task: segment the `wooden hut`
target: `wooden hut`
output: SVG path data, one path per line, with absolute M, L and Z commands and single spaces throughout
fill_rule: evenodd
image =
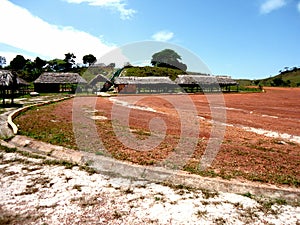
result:
M 101 74 L 99 74 L 95 76 L 88 84 L 89 86 L 93 88 L 94 91 L 99 91 L 102 87 L 104 84 L 105 83 L 111 81 L 108 78 Z
M 0 70 L 0 90 L 3 103 L 4 106 L 5 104 L 5 99 L 8 95 L 11 99 L 11 103 L 13 104 L 14 94 L 17 88 L 17 75 L 8 70 Z
M 210 92 L 228 90 L 230 91 L 230 86 L 238 85 L 237 84 L 231 77 L 227 76 L 221 76 L 201 75 L 178 75 L 178 76 L 175 81 L 175 83 L 182 87 L 185 91 L 190 92 Z
M 28 82 L 21 78 L 17 77 L 17 82 L 19 95 L 20 93 L 21 95 L 29 93 L 29 88 L 30 84 Z
M 127 93 L 139 93 L 143 92 L 147 93 L 156 92 L 154 93 L 161 92 L 166 93 L 174 90 L 177 86 L 169 77 L 150 76 L 148 77 L 133 77 L 130 76 L 126 77 L 118 77 L 116 78 L 114 83 L 117 88 L 118 92 Z
M 75 92 L 77 85 L 82 84 L 87 84 L 86 80 L 83 78 L 77 73 L 61 73 L 48 72 L 41 74 L 34 82 L 34 89 L 36 92 L 43 93 L 49 93 L 68 92 Z

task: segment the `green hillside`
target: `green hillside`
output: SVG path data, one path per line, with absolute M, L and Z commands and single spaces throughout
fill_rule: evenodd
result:
M 263 79 L 256 80 L 242 79 L 236 79 L 237 82 L 239 82 L 240 86 L 246 86 L 257 85 L 267 86 L 290 87 L 300 87 L 300 68 L 295 67 L 291 69 L 287 69 L 279 74 L 275 76 Z
M 260 80 L 261 85 L 266 86 L 275 86 L 294 87 L 299 87 L 300 85 L 300 68 L 296 68 L 298 69 L 295 69 L 288 71 L 281 72 L 280 74 L 273 77 L 268 78 Z
M 161 67 L 156 67 L 147 66 L 143 67 L 131 67 L 124 69 L 123 73 L 122 71 L 122 76 L 136 76 L 140 77 L 155 76 L 161 76 L 170 77 L 171 80 L 175 80 L 179 74 L 180 75 L 185 74 L 182 70 L 169 68 Z

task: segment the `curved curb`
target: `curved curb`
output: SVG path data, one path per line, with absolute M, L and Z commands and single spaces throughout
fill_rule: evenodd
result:
M 233 180 L 226 180 L 219 178 L 204 177 L 183 171 L 172 170 L 160 167 L 143 166 L 110 158 L 105 156 L 97 155 L 94 153 L 79 151 L 35 140 L 25 136 L 17 135 L 8 142 L 1 142 L 2 145 L 7 145 L 35 153 L 49 156 L 58 159 L 65 160 L 82 165 L 88 163 L 90 167 L 101 173 L 132 179 L 137 179 L 146 180 L 151 182 L 155 182 L 173 186 L 183 186 L 203 190 L 208 190 L 218 192 L 224 192 L 238 194 L 245 194 L 249 193 L 259 197 L 261 196 L 273 199 L 284 199 L 288 202 L 295 203 L 300 203 L 300 189 L 289 187 L 282 187 L 273 185 L 257 183 L 248 181 Z
M 127 162 L 120 161 L 93 153 L 83 152 L 65 148 L 34 140 L 30 138 L 22 136 L 16 136 L 7 144 L 11 144 L 16 147 L 26 148 L 29 147 L 29 150 L 37 153 L 49 155 L 53 157 L 70 161 L 75 162 L 80 164 L 90 162 L 92 167 L 98 171 L 104 173 L 114 174 L 123 177 L 148 180 L 154 182 L 161 182 L 170 185 L 181 185 L 194 188 L 212 190 L 219 192 L 238 193 L 242 194 L 249 193 L 259 196 L 263 196 L 271 198 L 282 198 L 290 202 L 300 202 L 300 188 L 279 187 L 274 185 L 263 184 L 246 181 L 244 182 L 237 180 L 225 180 L 217 178 L 202 177 L 198 175 L 188 173 L 184 171 L 176 171 L 158 167 L 141 166 Z M 8 117 L 9 126 L 13 129 L 15 135 L 18 131 L 18 127 L 14 124 L 12 120 L 21 113 L 31 108 L 31 107 L 44 105 L 72 98 L 72 97 L 67 97 L 27 106 L 19 109 L 11 113 Z M 36 142 L 36 145 L 31 146 L 32 142 Z
M 28 110 L 33 107 L 46 105 L 49 104 L 53 103 L 58 102 L 72 98 L 74 97 L 72 96 L 68 97 L 65 97 L 58 99 L 51 100 L 43 102 L 30 105 L 20 108 L 14 111 L 8 115 L 7 121 L 8 125 L 12 130 L 14 135 L 16 135 L 18 132 L 18 128 L 14 122 L 13 121 L 14 117 L 15 118 L 23 112 L 27 111 Z

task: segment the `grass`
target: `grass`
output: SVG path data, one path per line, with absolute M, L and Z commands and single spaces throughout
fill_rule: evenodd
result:
M 300 187 L 300 178 L 297 169 L 299 166 L 300 156 L 297 150 L 299 145 L 295 144 L 280 145 L 271 138 L 255 143 L 250 142 L 251 137 L 246 141 L 241 142 L 232 138 L 225 138 L 217 157 L 212 166 L 205 170 L 199 170 L 199 162 L 206 147 L 206 141 L 199 142 L 189 162 L 187 162 L 183 169 L 188 172 L 202 176 L 209 177 L 220 177 L 227 180 L 240 178 L 263 183 L 276 184 L 284 185 L 294 187 Z M 45 106 L 34 108 L 24 113 L 14 120 L 19 125 L 21 134 L 46 142 L 74 149 L 78 149 L 73 131 L 72 116 L 72 100 L 69 100 Z M 180 124 L 167 134 L 161 144 L 151 151 L 137 151 L 126 146 L 118 140 L 110 120 L 104 121 L 95 121 L 97 128 L 98 134 L 101 138 L 105 151 L 98 150 L 86 150 L 98 155 L 110 156 L 118 160 L 129 161 L 141 165 L 160 165 L 160 163 L 170 168 L 176 164 L 174 162 L 166 165 L 167 157 L 174 153 L 174 148 L 178 145 L 180 138 L 180 133 L 176 133 Z M 147 128 L 141 124 L 130 124 L 130 128 L 137 139 L 142 140 L 148 138 L 150 134 Z M 98 112 L 95 114 L 106 116 L 110 109 L 97 108 Z M 104 100 L 100 99 L 102 105 L 109 104 Z M 142 117 L 147 116 L 148 112 L 144 112 Z M 26 121 L 35 121 L 35 123 L 29 123 Z M 137 118 L 143 122 L 143 118 Z M 71 165 L 65 165 L 71 169 Z M 171 120 L 167 117 L 162 119 Z M 50 122 L 55 120 L 60 122 Z M 166 115 L 159 115 L 163 117 Z M 92 173 L 96 171 L 89 171 Z M 176 125 L 176 122 L 172 121 Z

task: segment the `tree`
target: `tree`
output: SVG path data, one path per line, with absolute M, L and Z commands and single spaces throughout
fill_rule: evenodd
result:
M 27 62 L 27 61 L 22 55 L 18 55 L 10 62 L 10 66 L 12 70 L 17 70 L 15 71 L 22 70 L 24 68 Z
M 2 56 L 0 56 L 0 68 L 4 67 L 2 66 L 6 64 L 6 58 Z
M 36 57 L 35 61 L 34 59 L 35 66 L 37 69 L 41 69 L 45 66 L 47 62 L 46 61 L 41 59 L 42 58 Z
M 49 61 L 48 62 L 48 66 L 47 70 L 54 71 L 61 71 L 65 70 L 67 66 L 66 67 L 67 62 L 66 64 L 65 60 L 59 59 L 54 59 Z
M 180 60 L 182 59 L 180 55 L 175 52 L 174 50 L 170 49 L 166 49 L 152 55 L 151 65 L 159 67 L 164 67 L 178 69 L 185 71 L 187 70 L 187 66 L 178 60 Z
M 64 55 L 66 56 L 65 57 L 64 61 L 66 62 L 65 69 L 67 71 L 68 71 L 73 67 L 71 66 L 75 65 L 75 60 L 76 56 L 72 53 L 68 53 Z
M 83 56 L 83 64 L 88 64 L 88 66 L 89 66 L 95 62 L 96 61 L 96 57 L 94 55 L 90 54 Z
M 111 63 L 107 66 L 113 69 L 114 67 L 115 69 L 116 64 L 115 63 Z
M 285 83 L 283 79 L 281 77 L 277 77 L 273 79 L 272 86 L 276 86 L 276 87 L 280 86 L 284 86 L 284 82 Z

